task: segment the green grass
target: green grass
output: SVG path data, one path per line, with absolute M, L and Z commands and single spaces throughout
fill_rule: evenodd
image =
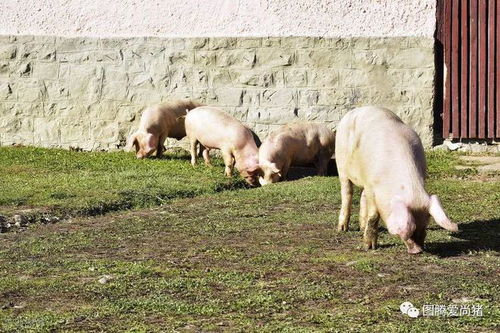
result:
M 133 154 L 120 152 L 108 153 L 97 153 L 42 149 L 43 148 L 12 148 L 0 147 L 0 182 L 2 186 L 0 193 L 0 214 L 27 208 L 36 208 L 36 211 L 47 211 L 60 215 L 94 215 L 115 210 L 148 207 L 163 204 L 174 198 L 191 197 L 205 193 L 211 193 L 243 186 L 242 182 L 236 178 L 226 179 L 219 168 L 208 168 L 201 164 L 195 168 L 190 165 L 187 154 L 176 154 L 160 159 L 137 160 Z
M 460 225 L 460 231 L 451 235 L 434 224 L 430 225 L 424 255 L 408 256 L 401 241 L 381 230 L 378 250 L 366 252 L 362 250 L 356 212 L 348 233 L 338 233 L 335 228 L 340 201 L 339 185 L 337 177 L 313 177 L 252 189 L 237 189 L 217 192 L 213 187 L 192 197 L 171 200 L 161 208 L 108 213 L 104 216 L 76 218 L 51 225 L 32 225 L 25 231 L 0 234 L 0 331 L 10 332 L 29 331 L 166 331 L 345 332 L 469 332 L 498 330 L 500 326 L 499 236 L 500 232 L 500 183 L 497 178 L 478 178 L 474 172 L 455 170 L 456 155 L 430 153 L 428 192 L 438 194 L 449 216 Z M 143 172 L 136 173 L 139 178 L 144 177 L 142 166 L 156 166 L 158 173 L 171 172 L 173 179 L 177 166 L 180 175 L 200 174 L 203 180 L 217 179 L 222 171 L 221 167 L 192 169 L 187 162 L 178 160 L 136 161 L 126 154 L 92 154 L 70 153 L 84 161 L 92 156 L 95 176 L 99 175 L 97 165 L 122 165 L 121 173 L 132 165 Z M 425 304 L 448 305 L 465 297 L 483 308 L 483 317 L 433 317 L 412 319 L 399 313 L 399 305 L 406 300 L 421 308 Z M 78 163 L 68 156 L 66 173 Z M 105 274 L 113 278 L 103 285 L 97 281 Z M 60 151 L 45 151 L 47 164 L 52 163 L 49 155 Z M 173 169 L 167 170 L 156 164 L 171 163 Z

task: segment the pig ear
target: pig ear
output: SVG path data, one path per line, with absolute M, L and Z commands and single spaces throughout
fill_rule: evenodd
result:
M 275 166 L 277 165 L 273 163 L 270 165 L 270 169 L 273 174 L 278 174 L 279 177 L 281 177 L 281 170 L 280 170 Z
M 139 148 L 138 139 L 137 140 L 138 133 L 135 133 L 131 135 L 127 141 L 126 150 L 128 151 L 132 151 L 132 147 L 135 146 L 136 153 Z
M 429 214 L 433 217 L 437 224 L 447 230 L 452 231 L 458 231 L 458 225 L 450 221 L 450 220 L 446 215 L 441 205 L 439 198 L 435 195 L 431 195 L 430 198 L 429 210 Z
M 246 170 L 249 175 L 253 175 L 252 176 L 261 174 L 262 170 L 259 165 L 255 165 L 257 166 L 254 166 Z
M 391 202 L 391 212 L 387 221 L 387 225 L 389 233 L 400 236 L 402 240 L 408 240 L 413 233 L 416 227 L 411 213 L 407 206 L 402 199 L 398 198 L 394 198 Z

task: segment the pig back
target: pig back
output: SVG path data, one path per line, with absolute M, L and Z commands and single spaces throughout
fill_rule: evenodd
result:
M 346 114 L 339 124 L 337 130 L 335 151 L 339 174 L 344 173 L 358 186 L 374 186 L 386 179 L 386 183 L 397 184 L 409 179 L 424 178 L 426 168 L 423 147 L 417 134 L 398 117 L 387 109 L 369 106 L 355 109 Z
M 176 138 L 177 139 L 181 139 L 186 136 L 185 125 L 185 117 L 188 111 L 201 105 L 197 103 L 189 100 L 180 100 L 164 104 L 159 106 L 163 121 L 165 130 L 168 132 L 168 137 Z
M 280 155 L 288 155 L 291 161 L 292 165 L 307 165 L 316 161 L 318 154 L 330 155 L 328 157 L 332 157 L 334 150 L 335 134 L 326 125 L 314 123 L 300 122 L 286 125 L 283 126 L 271 134 L 267 141 L 272 145 L 273 150 L 279 150 Z M 277 152 L 273 155 L 278 155 Z
M 185 123 L 186 132 L 188 136 L 196 137 L 200 143 L 209 148 L 216 148 L 220 149 L 226 146 L 232 149 L 239 149 L 248 144 L 254 145 L 256 150 L 256 145 L 251 131 L 239 121 L 233 117 L 227 114 L 220 109 L 215 107 L 202 106 L 189 111 L 186 116 Z

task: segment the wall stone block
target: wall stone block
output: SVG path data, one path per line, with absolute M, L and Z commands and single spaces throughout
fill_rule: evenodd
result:
M 256 56 L 258 65 L 261 66 L 275 67 L 282 66 L 288 66 L 292 64 L 295 59 L 295 54 L 292 49 L 284 49 L 278 48 L 280 49 L 268 48 L 264 48 L 257 50 Z
M 236 48 L 246 49 L 251 48 L 253 49 L 258 48 L 262 46 L 262 38 L 253 38 L 249 37 L 251 38 L 238 38 L 236 42 Z
M 285 88 L 281 89 L 268 89 L 263 91 L 262 93 L 261 106 L 272 107 L 282 106 L 284 107 L 289 106 L 293 106 L 297 105 L 297 95 L 293 89 L 288 89 Z
M 42 82 L 37 80 L 31 79 L 23 79 L 16 82 L 16 92 L 18 101 L 27 102 L 40 102 L 44 97 L 46 93 L 46 89 Z
M 256 55 L 254 50 L 239 49 L 237 50 L 219 50 L 216 57 L 217 61 L 216 62 L 217 66 L 221 67 L 242 68 L 249 69 L 254 67 L 256 59 Z
M 11 100 L 15 97 L 15 95 L 13 91 L 12 84 L 8 82 L 2 82 L 4 83 L 0 83 L 0 99 L 4 101 Z
M 59 64 L 55 62 L 38 62 L 34 64 L 33 69 L 33 77 L 38 79 L 47 80 L 55 80 L 58 78 Z
M 11 60 L 16 58 L 17 52 L 17 47 L 16 45 L 8 44 L 3 44 L 5 45 L 0 45 L 0 60 Z
M 305 69 L 287 68 L 285 70 L 284 68 L 284 73 L 285 83 L 287 87 L 303 87 L 307 86 L 307 70 Z
M 208 49 L 212 50 L 227 49 L 233 49 L 236 47 L 237 43 L 237 38 L 225 37 L 220 37 L 218 38 L 210 38 L 209 40 Z
M 211 51 L 199 50 L 201 51 L 196 51 L 194 55 L 194 65 L 203 66 L 208 66 L 215 65 L 216 61 L 217 51 Z

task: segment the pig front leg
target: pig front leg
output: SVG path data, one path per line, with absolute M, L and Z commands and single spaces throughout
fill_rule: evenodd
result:
M 410 254 L 418 254 L 422 253 L 423 249 L 422 247 L 418 245 L 414 239 L 411 238 L 405 241 L 404 240 L 406 247 L 407 245 L 407 252 Z
M 419 253 L 423 251 L 426 234 L 426 225 L 422 225 L 424 226 L 417 226 L 417 227 L 412 237 L 413 238 L 418 248 L 416 250 L 417 253 Z
M 225 175 L 228 177 L 232 177 L 232 171 L 234 163 L 234 159 L 230 151 L 222 151 L 222 155 L 225 166 Z
M 341 190 L 341 207 L 339 215 L 338 231 L 347 231 L 349 223 L 351 211 L 352 198 L 353 186 L 352 182 L 346 177 L 340 178 Z
M 191 159 L 191 163 L 194 167 L 196 165 L 197 157 L 197 144 L 198 142 L 196 138 L 189 138 L 190 140 L 190 147 Z
M 365 214 L 364 223 L 364 242 L 366 250 L 372 249 L 376 249 L 377 245 L 378 236 L 378 232 L 379 214 L 376 206 L 375 199 L 374 195 L 370 193 L 366 193 L 365 194 L 366 190 L 362 191 L 365 195 L 365 201 L 364 216 Z
M 318 160 L 316 164 L 317 174 L 319 176 L 325 176 L 327 175 L 327 171 L 328 165 L 330 158 L 327 156 L 320 154 L 318 158 Z
M 291 160 L 288 160 L 283 166 L 280 173 L 281 173 L 281 175 L 280 179 L 282 180 L 286 180 L 287 178 L 288 173 L 291 165 Z
M 164 143 L 167 136 L 166 134 L 159 136 L 159 140 L 158 145 L 156 151 L 156 155 L 157 157 L 161 157 L 166 149 L 165 148 Z
M 427 219 L 427 221 L 423 222 L 419 221 L 421 223 L 417 223 L 416 228 L 413 234 L 408 240 L 404 241 L 407 248 L 409 254 L 417 254 L 422 253 L 424 247 L 424 243 L 426 235 L 426 229 L 428 221 L 428 217 L 423 219 Z

